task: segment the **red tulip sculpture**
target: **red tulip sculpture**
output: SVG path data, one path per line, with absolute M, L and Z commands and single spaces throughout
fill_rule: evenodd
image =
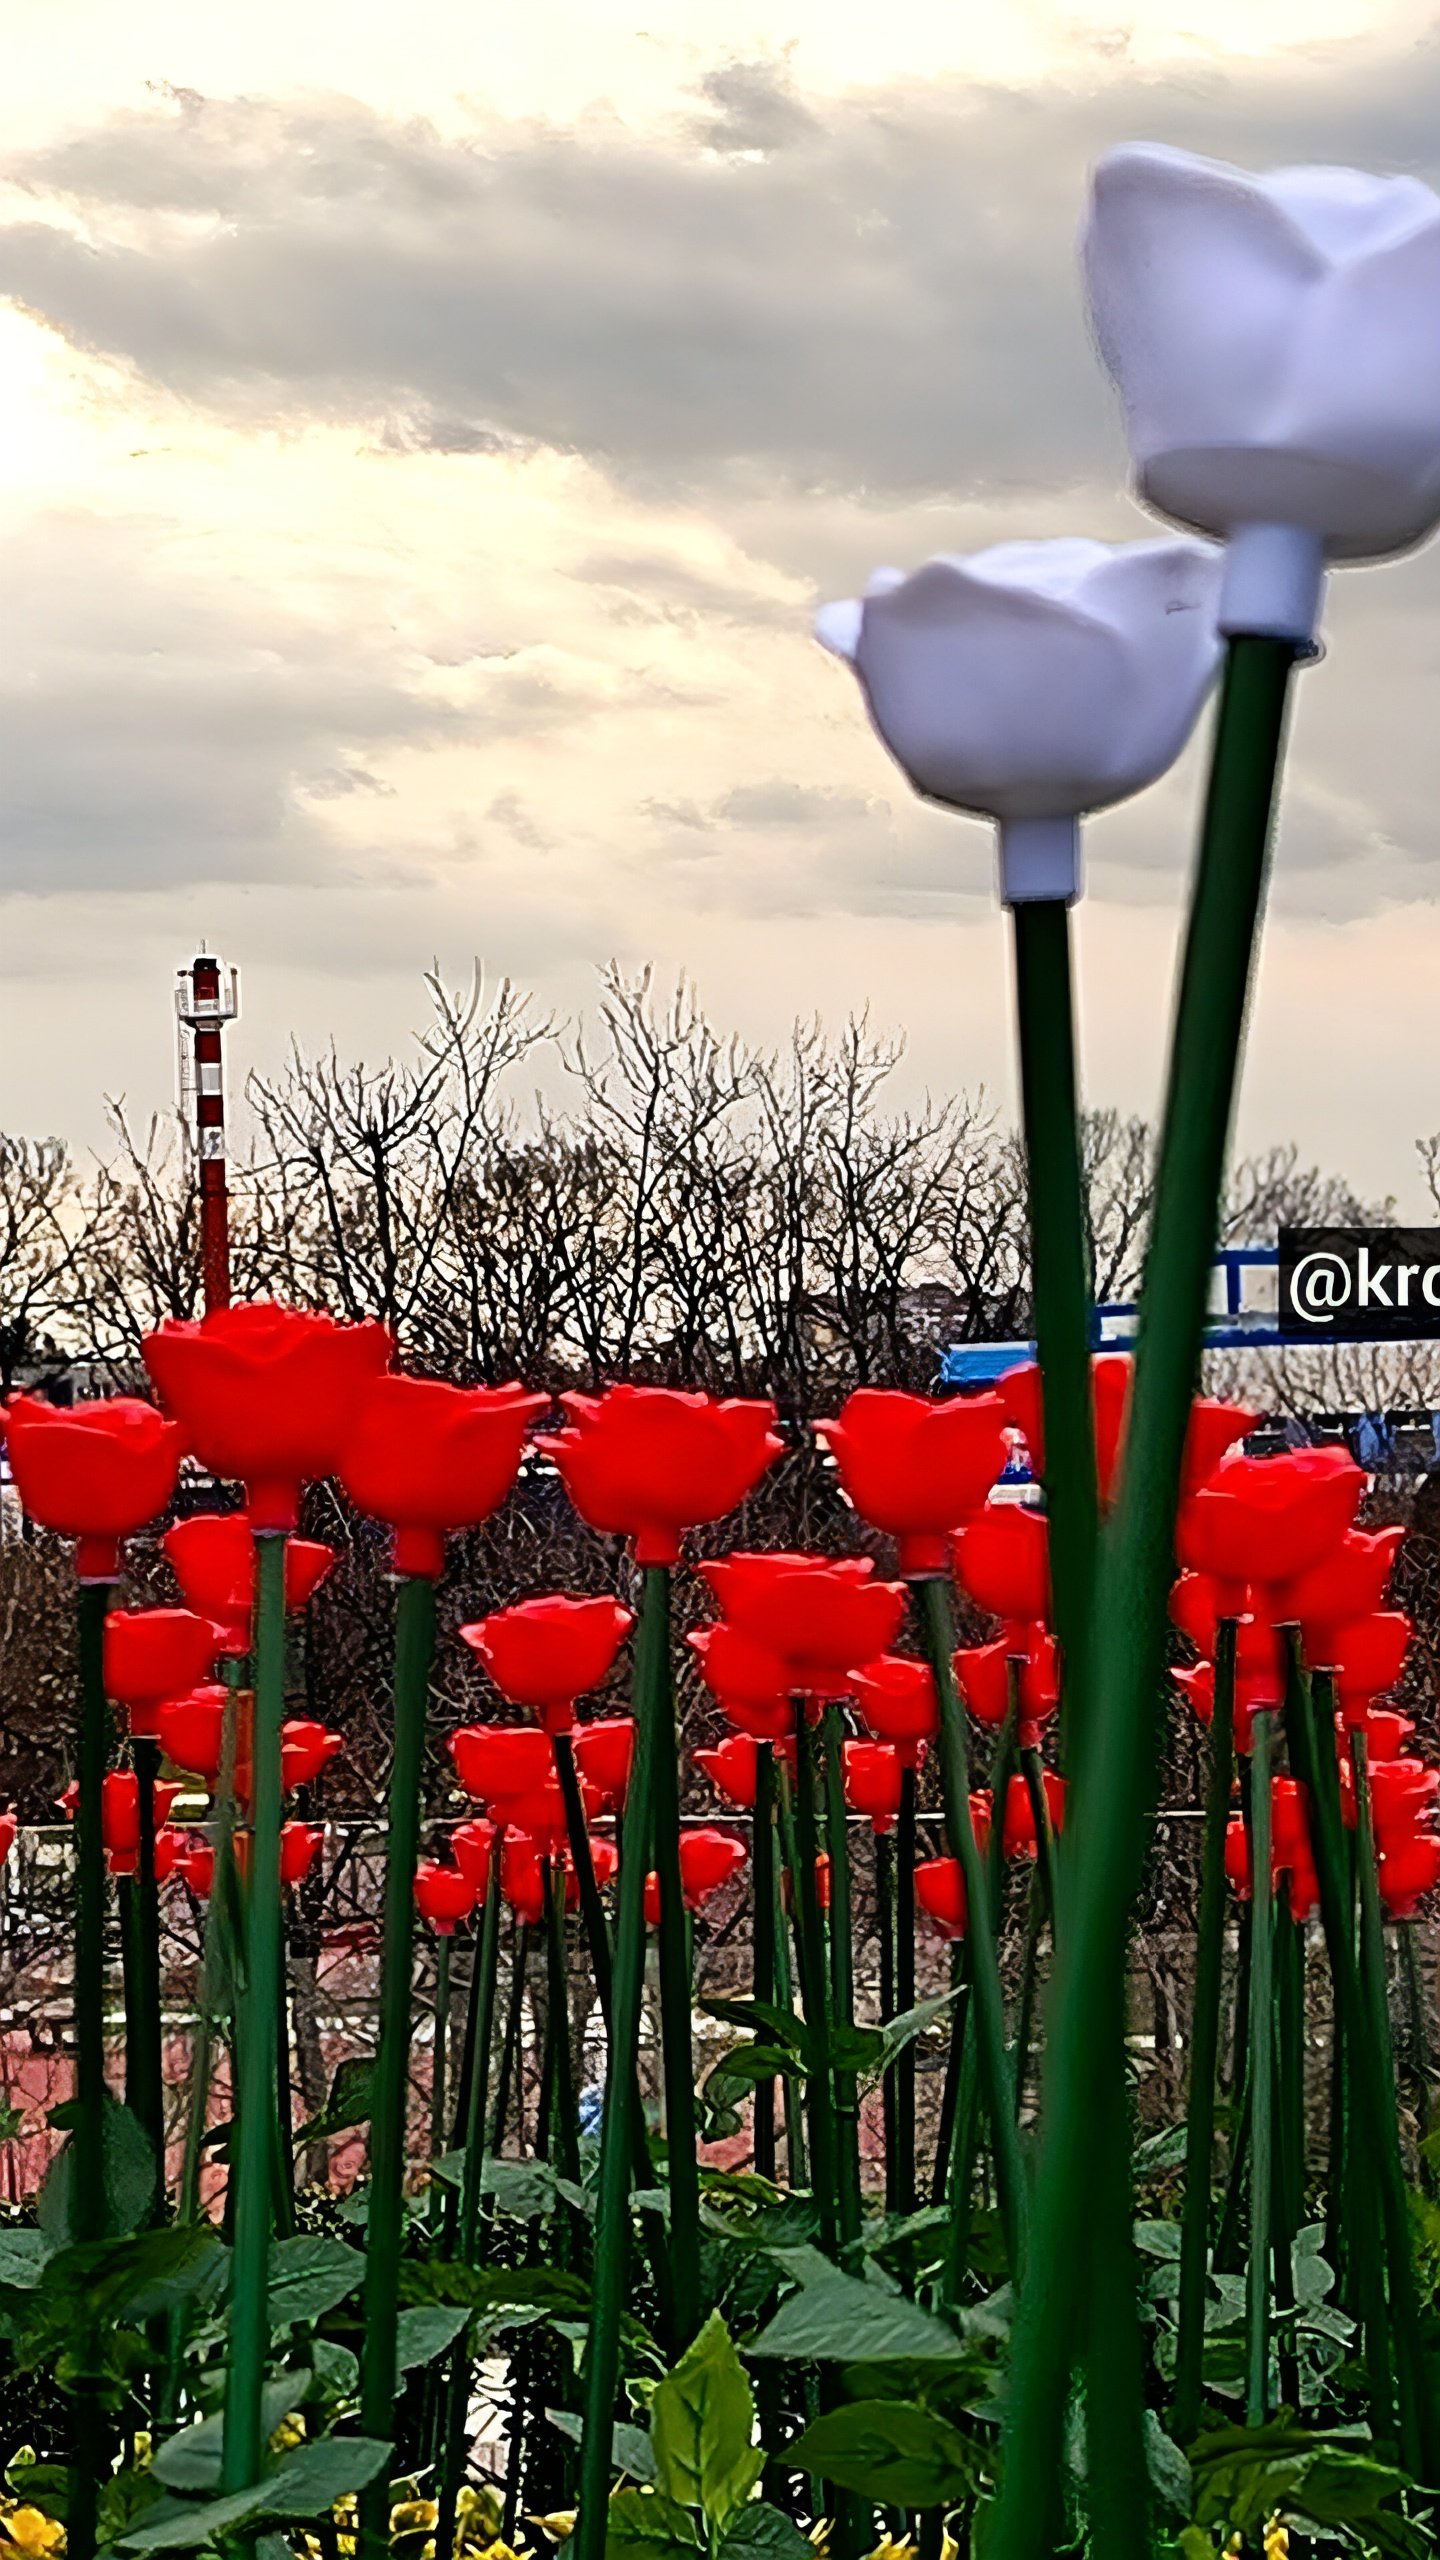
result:
M 167 1529 L 160 1543 L 188 1606 L 222 1629 L 216 1651 L 231 1656 L 245 1656 L 252 1649 L 255 1582 L 255 1546 L 253 1525 L 246 1511 L 193 1515 Z M 292 1537 L 287 1540 L 284 1569 L 284 1594 L 287 1613 L 302 1611 L 333 1569 L 337 1551 L 322 1542 Z

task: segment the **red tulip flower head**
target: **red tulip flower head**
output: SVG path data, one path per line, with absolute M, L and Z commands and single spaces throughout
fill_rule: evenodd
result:
M 729 1734 L 718 1746 L 696 1750 L 694 1761 L 713 1786 L 733 1804 L 741 1809 L 753 1810 L 756 1800 L 760 1740 L 742 1731 Z M 779 1753 L 793 1765 L 795 1754 L 793 1735 L 779 1744 Z
M 1034 1810 L 1024 1778 L 1016 1775 L 1011 1779 L 1006 1800 L 1003 1834 L 1003 1851 L 1007 1859 L 1019 1856 L 1038 1857 L 1038 1842 Z M 1067 1783 L 1058 1774 L 1046 1769 L 1042 1774 L 1042 1789 L 1049 1828 L 1057 1837 L 1063 1829 Z
M 458 1868 L 431 1861 L 422 1861 L 416 1868 L 414 1883 L 415 1902 L 420 1915 L 438 1936 L 451 1936 L 458 1924 L 471 1917 L 476 1903 L 476 1889 L 472 1879 Z
M 895 1746 L 912 1766 L 918 1766 L 922 1745 L 939 1732 L 939 1710 L 933 1675 L 927 1663 L 907 1656 L 885 1655 L 855 1676 L 853 1690 L 859 1714 L 871 1735 Z
M 549 1732 L 567 1732 L 573 1724 L 575 1700 L 602 1686 L 634 1621 L 633 1612 L 609 1596 L 581 1597 L 553 1594 L 516 1604 L 460 1629 L 461 1638 L 477 1654 L 504 1698 L 536 1711 Z
M 77 1541 L 76 1567 L 81 1580 L 114 1580 L 118 1572 L 119 1544 L 166 1508 L 175 1489 L 184 1442 L 180 1428 L 142 1400 L 122 1397 L 58 1408 L 24 1395 L 13 1397 L 4 1413 L 5 1433 L 15 1486 L 24 1509 L 37 1524 Z
M 687 1910 L 698 1911 L 717 1894 L 745 1862 L 746 1849 L 733 1835 L 709 1828 L 698 1828 L 681 1832 L 679 1847 L 682 1899 Z M 645 1912 L 648 1925 L 658 1926 L 661 1914 L 661 1895 L 658 1875 L 647 1875 L 645 1891 Z
M 1055 1640 L 1039 1627 L 1012 1629 L 1007 1636 L 984 1647 L 958 1649 L 953 1658 L 954 1675 L 966 1704 L 977 1721 L 996 1731 L 1006 1722 L 1011 1702 L 1012 1662 L 1018 1684 L 1018 1744 L 1023 1749 L 1037 1747 L 1044 1728 L 1059 1705 L 1059 1657 Z
M 1365 1486 L 1365 1476 L 1342 1448 L 1324 1447 L 1283 1452 L 1269 1459 L 1233 1454 L 1222 1460 L 1206 1484 L 1182 1502 L 1177 1529 L 1177 1552 L 1182 1565 L 1208 1573 L 1224 1589 L 1225 1615 L 1240 1614 L 1234 1598 L 1247 1585 L 1289 1584 L 1318 1566 L 1337 1548 L 1352 1520 Z
M 104 1778 L 101 1803 L 101 1830 L 110 1874 L 118 1877 L 134 1875 L 138 1871 L 140 1851 L 140 1802 L 138 1777 L 131 1771 L 112 1771 Z M 154 1788 L 157 1853 L 157 1881 L 159 1877 L 158 1843 L 173 1803 L 180 1790 L 175 1784 L 161 1783 Z M 78 1807 L 79 1788 L 73 1781 L 59 1798 L 65 1813 L 73 1819 Z
M 940 1935 L 947 1939 L 963 1939 L 967 1929 L 968 1910 L 963 1876 L 959 1861 L 951 1856 L 922 1861 L 916 1868 L 914 1878 L 916 1902 Z
M 163 1403 L 182 1425 L 188 1445 L 215 1475 L 245 1483 L 252 1524 L 259 1532 L 287 1532 L 295 1528 L 301 1486 L 335 1474 L 361 1392 L 388 1367 L 393 1346 L 387 1329 L 372 1321 L 346 1326 L 328 1315 L 262 1302 L 214 1311 L 198 1323 L 167 1322 L 141 1344 L 144 1360 Z
M 596 1397 L 573 1393 L 561 1397 L 570 1427 L 535 1444 L 553 1458 L 576 1510 L 595 1528 L 629 1537 L 639 1565 L 669 1566 L 677 1562 L 686 1529 L 720 1519 L 738 1507 L 785 1445 L 774 1430 L 776 1411 L 770 1401 L 715 1398 L 705 1394 L 621 1384 Z
M 105 1620 L 103 1655 L 106 1695 L 127 1710 L 132 1739 L 159 1740 L 158 1714 L 162 1703 L 192 1690 L 210 1671 L 217 1649 L 217 1630 L 210 1622 L 183 1608 L 161 1608 L 133 1611 L 110 1611 Z
M 280 1838 L 280 1880 L 283 1889 L 296 1886 L 305 1879 L 322 1847 L 324 1834 L 322 1829 L 290 1820 L 282 1826 Z M 248 1835 L 241 1834 L 237 1836 L 237 1854 L 248 1852 Z M 245 1861 L 242 1855 L 242 1871 Z
M 794 1739 L 794 1714 L 789 1701 L 784 1699 L 773 1700 L 767 1703 L 722 1695 L 719 1703 L 726 1718 L 737 1733 L 759 1741 L 769 1741 L 777 1748 Z
M 904 1586 L 877 1580 L 871 1558 L 834 1560 L 809 1553 L 736 1554 L 699 1568 L 720 1602 L 726 1626 L 764 1657 L 782 1663 L 784 1693 L 831 1699 L 848 1693 L 852 1671 L 884 1653 L 899 1631 L 907 1602 Z
M 451 1831 L 449 1846 L 452 1860 L 469 1880 L 475 1902 L 486 1899 L 500 1835 L 496 1826 L 486 1821 L 472 1820 L 455 1826 Z
M 1404 1753 L 1405 1746 L 1415 1731 L 1414 1721 L 1395 1711 L 1371 1707 L 1362 1714 L 1353 1714 L 1348 1721 L 1349 1730 L 1363 1733 L 1371 1763 L 1393 1761 Z M 1337 1714 L 1336 1722 L 1337 1734 L 1343 1735 L 1347 1729 L 1347 1720 Z
M 337 1469 L 348 1495 L 361 1511 L 393 1527 L 395 1571 L 435 1579 L 443 1571 L 446 1532 L 476 1526 L 501 1506 L 516 1480 L 527 1432 L 550 1401 L 517 1385 L 471 1389 L 405 1376 L 376 1376 L 361 1392 L 339 1450 Z
M 1393 1919 L 1413 1919 L 1421 1901 L 1440 1884 L 1440 1837 L 1426 1831 L 1396 1842 L 1379 1856 L 1377 1863 L 1378 1884 L 1383 1906 Z
M 0 1813 L 0 1867 L 7 1863 L 12 1852 L 17 1834 L 17 1817 L 12 1807 Z
M 903 1763 L 895 1747 L 884 1742 L 848 1740 L 843 1745 L 843 1767 L 845 1798 L 851 1810 L 869 1818 L 876 1838 L 890 1832 L 900 1811 Z
M 447 1740 L 462 1791 L 485 1804 L 502 1797 L 513 1797 L 553 1782 L 554 1761 L 550 1738 L 541 1728 L 469 1726 L 458 1729 Z
M 596 1718 L 575 1729 L 573 1748 L 577 1765 L 586 1785 L 600 1799 L 605 1810 L 617 1811 L 624 1807 L 636 1743 L 633 1717 Z
M 723 1620 L 694 1630 L 686 1639 L 697 1658 L 705 1682 L 729 1715 L 737 1705 L 760 1709 L 778 1720 L 778 1731 L 789 1732 L 793 1726 L 793 1713 L 786 1685 L 787 1667 L 783 1659 L 737 1627 Z
M 343 1750 L 343 1737 L 313 1719 L 287 1719 L 281 1727 L 282 1783 L 286 1789 L 312 1784 L 319 1778 L 330 1761 Z
M 553 1780 L 542 1786 L 533 1786 L 518 1794 L 491 1798 L 490 1807 L 493 1820 L 501 1828 L 526 1835 L 543 1854 L 558 1855 L 568 1847 L 568 1825 L 565 1804 L 558 1782 Z M 587 1821 L 601 1809 L 595 1792 L 582 1784 L 580 1794 Z
M 254 1532 L 248 1513 L 195 1514 L 167 1530 L 160 1542 L 188 1605 L 224 1630 L 216 1651 L 232 1654 L 246 1654 L 251 1648 L 255 1573 Z M 302 1609 L 333 1568 L 337 1551 L 322 1542 L 291 1537 L 287 1542 L 284 1573 L 286 1609 L 292 1612 Z
M 1019 1503 L 988 1504 L 954 1540 L 955 1565 L 962 1585 L 978 1607 L 1020 1633 L 1010 1650 L 1024 1650 L 1024 1631 L 1030 1624 L 1048 1622 L 1051 1612 L 1048 1523 L 1044 1515 Z
M 533 1839 L 520 1833 L 506 1837 L 501 1859 L 502 1893 L 518 1917 L 529 1925 L 538 1926 L 545 1916 L 547 1867 L 563 1876 L 566 1911 L 573 1912 L 579 1905 L 579 1882 L 568 1852 L 547 1861 Z M 612 1881 L 618 1866 L 618 1855 L 608 1840 L 592 1839 L 589 1847 L 597 1884 L 603 1889 Z
M 166 1757 L 178 1768 L 194 1773 L 212 1786 L 218 1779 L 221 1763 L 223 1728 L 227 1691 L 219 1684 L 201 1684 L 185 1695 L 174 1697 L 161 1706 L 156 1721 L 156 1736 Z
M 1343 1629 L 1354 1621 L 1382 1613 L 1385 1595 L 1405 1532 L 1398 1526 L 1371 1533 L 1349 1529 L 1312 1570 L 1266 1592 L 1266 1603 L 1273 1622 L 1278 1625 L 1297 1624 L 1301 1628 L 1306 1658 L 1311 1668 L 1332 1668 Z
M 850 1395 L 837 1418 L 816 1425 L 835 1458 L 845 1493 L 862 1518 L 898 1539 L 902 1575 L 928 1575 L 946 1570 L 950 1536 L 980 1507 L 1006 1463 L 1005 1414 L 999 1398 L 992 1393 L 938 1402 L 898 1390 L 863 1388 Z
M 1126 1430 L 1133 1363 L 1127 1355 L 1101 1354 L 1092 1361 L 1092 1389 L 1098 1484 L 1102 1504 L 1111 1503 L 1117 1493 Z M 1246 1409 L 1200 1397 L 1193 1400 L 1184 1453 L 1182 1483 L 1190 1491 L 1206 1480 L 1228 1448 L 1254 1428 L 1259 1417 Z M 1044 1472 L 1043 1398 L 1040 1368 L 1033 1363 L 1004 1375 L 997 1386 L 1009 1420 L 1023 1432 L 1036 1475 Z
M 1331 1646 L 1331 1663 L 1341 1714 L 1347 1723 L 1362 1721 L 1373 1700 L 1393 1688 L 1400 1678 L 1413 1634 L 1412 1621 L 1402 1612 L 1377 1612 L 1338 1629 Z

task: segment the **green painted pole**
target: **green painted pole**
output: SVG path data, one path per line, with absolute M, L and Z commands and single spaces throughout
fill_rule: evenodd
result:
M 607 2535 L 612 2433 L 621 2378 L 620 2332 L 625 2309 L 630 2248 L 631 2074 L 623 2067 L 608 2073 L 602 2122 L 591 2315 L 584 2367 L 584 2403 L 574 2547 L 576 2560 L 603 2560 Z M 645 1972 L 645 1886 L 654 1819 L 653 1782 L 657 1751 L 673 1740 L 673 1717 L 669 1712 L 669 1584 L 665 1568 L 645 1568 L 635 1656 L 636 1744 L 623 1821 L 613 1984 L 613 2051 L 618 2058 L 638 2053 Z
M 460 2264 L 474 2265 L 479 2238 L 486 2123 L 498 1972 L 501 1863 L 498 1838 L 492 1855 L 476 1967 L 470 2073 L 465 2093 L 465 2114 L 459 2135 L 464 2152 L 456 2236 Z M 441 2454 L 442 2470 L 435 2540 L 437 2556 L 454 2552 L 457 2507 L 468 2455 L 468 2411 L 471 2375 L 471 2352 L 468 2334 L 462 2334 L 453 2351 L 447 2385 Z
M 1027 2188 L 1016 2123 L 995 1932 L 985 1874 L 970 1815 L 968 1762 L 963 1715 L 953 1673 L 954 1628 L 949 1583 L 938 1576 L 915 1583 L 926 1652 L 935 1681 L 940 1717 L 939 1746 L 947 1838 L 960 1865 L 967 1902 L 967 1936 L 979 2084 L 990 2129 L 1001 2223 L 1012 2281 L 1020 2285 L 1026 2258 Z
M 282 1816 L 281 1735 L 284 1707 L 284 1534 L 268 1532 L 256 1536 L 252 1838 L 248 1876 L 246 1967 L 241 2004 L 233 2171 L 235 2199 L 229 2362 L 224 2410 L 221 2488 L 226 2492 L 253 2485 L 261 2476 L 265 2448 L 262 2424 L 263 2392 L 269 2343 L 268 2285 L 272 2219 L 272 2167 L 275 2115 L 275 2023 L 281 1980 L 280 1832 Z
M 137 2112 L 156 2159 L 156 2217 L 163 2220 L 166 2188 L 159 1901 L 155 1863 L 156 1807 L 155 1792 L 161 1758 L 158 1741 L 138 1738 L 131 1744 L 138 1799 L 139 1859 L 135 1885 L 136 2024 L 140 2030 L 141 2052 L 136 2084 Z
M 812 2181 L 820 2225 L 820 2245 L 828 2254 L 837 2255 L 843 2233 L 834 2080 L 830 2058 L 830 1999 L 817 1879 L 818 1840 L 816 1820 L 813 1740 L 804 1698 L 795 1700 L 796 1778 L 794 1795 L 795 1853 L 792 1867 L 801 1994 L 810 2042 L 811 2066 L 807 2075 Z
M 916 1910 L 914 1881 L 916 1857 L 917 1772 L 912 1765 L 901 1770 L 900 1805 L 895 1846 L 895 2005 L 902 2016 L 916 2004 Z M 917 2167 L 916 2114 L 916 2049 L 912 2042 L 897 2059 L 894 2071 L 894 2111 L 897 2172 L 894 2191 L 894 2210 L 903 2214 L 915 2209 Z
M 844 2034 L 854 2024 L 854 1990 L 849 1830 L 843 1783 L 841 1711 L 832 1703 L 825 1708 L 821 1734 L 826 1836 L 830 1878 L 830 1937 L 832 2021 Z M 834 2076 L 838 2166 L 840 2175 L 839 2214 L 842 2261 L 857 2273 L 862 2216 L 858 2077 L 854 2070 L 837 2067 Z
M 895 1841 L 889 1833 L 876 1829 L 873 1839 L 873 1871 L 879 1945 L 879 1992 L 881 2024 L 887 2023 L 897 2012 L 895 1992 Z M 884 2156 L 885 2208 L 890 2215 L 902 2210 L 896 2199 L 901 2191 L 902 2169 L 897 2138 L 896 2066 L 892 2064 L 882 2075 L 881 2089 Z
M 1226 1911 L 1224 1855 L 1234 1772 L 1234 1695 L 1237 1623 L 1226 1617 L 1217 1626 L 1213 1710 L 1210 1728 L 1187 2095 L 1185 2174 L 1172 2431 L 1183 2444 L 1197 2432 L 1201 2417 L 1205 2302 L 1207 2297 L 1217 2069 L 1219 2056 Z
M 394 1725 L 388 1808 L 379 2035 L 373 2090 L 361 2380 L 361 2428 L 371 2438 L 391 2438 L 398 2387 L 397 2348 L 413 1998 L 414 1880 L 418 1858 L 425 1735 L 435 1637 L 435 1587 L 430 1576 L 405 1574 L 398 1577 L 395 1626 Z M 386 2560 L 389 2547 L 390 2491 L 387 2468 L 359 2495 L 359 2560 Z
M 561 2172 L 569 2181 L 578 2183 L 580 2171 L 576 2104 L 573 2078 L 566 1933 L 565 1871 L 561 1859 L 552 1858 L 546 1862 L 546 1906 L 547 2000 L 553 2049 L 553 2118 Z
M 1273 1954 L 1274 1910 L 1272 1855 L 1271 1714 L 1262 1710 L 1252 1720 L 1251 1866 L 1253 1919 L 1248 2070 L 1251 2092 L 1250 2207 L 1246 2299 L 1246 2424 L 1254 2429 L 1263 2426 L 1270 2412 L 1269 2388 L 1275 2019 Z
M 1189 1409 L 1199 1367 L 1230 1118 L 1268 855 L 1273 795 L 1295 648 L 1288 642 L 1245 636 L 1229 643 L 1195 889 L 1186 934 L 1121 1491 L 1100 1574 L 1094 1672 L 1066 1872 L 1066 1926 L 1049 2003 L 1044 2120 L 1035 2183 L 1033 2245 L 1047 2281 L 1021 2304 L 1015 2335 L 993 2560 L 1044 2560 L 1073 2359 L 1079 2342 L 1089 2257 L 1073 2248 L 1073 2231 L 1096 2189 L 1097 2146 L 1108 2138 L 1124 2057 L 1103 2040 L 1113 1985 L 1124 1969 L 1130 1908 L 1141 1874 L 1155 1780 L 1167 1592 Z M 1124 2236 L 1106 2220 L 1117 2199 L 1101 2198 L 1094 2243 L 1123 2251 Z
M 776 2003 L 790 2013 L 794 2007 L 794 1980 L 791 1962 L 791 1925 L 796 1916 L 796 1896 L 798 1888 L 798 1854 L 795 1843 L 793 1801 L 788 1769 L 783 1759 L 772 1763 L 775 1792 L 776 1822 L 780 1852 L 774 1875 L 774 1942 Z M 785 2128 L 787 2181 L 792 2189 L 805 2187 L 809 2175 L 801 2095 L 795 2080 L 787 2074 L 782 2083 L 782 2105 Z M 788 1876 L 791 1908 L 787 1911 L 784 1890 Z
M 1091 1361 L 1093 1322 L 1088 1243 L 1088 1214 L 1080 1143 L 1069 907 L 1060 899 L 1016 903 L 1011 909 L 1023 1123 L 1027 1165 L 1034 1317 L 1045 1433 L 1044 1481 L 1056 1626 L 1064 1669 L 1062 1736 L 1067 1757 L 1083 1735 L 1091 1666 L 1095 1573 L 1099 1520 Z
M 675 2326 L 680 2347 L 689 2345 L 701 2323 L 699 2244 L 699 2184 L 692 2025 L 693 2007 L 688 1919 L 684 1904 L 680 1863 L 679 1751 L 670 1649 L 670 1573 L 664 1566 L 645 1568 L 645 1596 L 658 1630 L 646 1657 L 647 1695 L 641 1701 L 636 1663 L 637 1708 L 652 1724 L 652 1864 L 658 1880 L 660 1907 L 658 1942 L 662 2059 L 667 2145 L 667 2179 L 671 2211 L 670 2240 Z
M 756 1778 L 752 1833 L 752 1994 L 757 2002 L 773 2006 L 776 1998 L 776 1897 L 774 1805 L 775 1783 L 773 1745 L 762 1741 L 756 1749 Z M 776 2084 L 773 2077 L 756 2082 L 753 2105 L 753 2163 L 756 2174 L 773 2181 L 776 2174 Z
M 108 2102 L 104 2044 L 106 1874 L 103 1835 L 103 1792 L 109 1743 L 109 1714 L 103 1675 L 104 1623 L 114 1590 L 112 1581 L 82 1581 L 77 1599 L 79 1696 L 75 1849 L 77 1882 L 74 1967 L 75 2094 L 78 2114 L 70 2139 L 72 2170 L 72 2231 L 77 2243 L 93 2243 L 106 2237 L 105 2115 Z M 75 2395 L 72 2458 L 68 2475 L 68 2551 L 72 2560 L 92 2560 L 98 2544 L 98 2494 L 107 2463 L 107 2430 L 102 2402 L 95 2389 L 83 2383 Z

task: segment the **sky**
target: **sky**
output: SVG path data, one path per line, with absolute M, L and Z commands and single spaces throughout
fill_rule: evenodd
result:
M 905 1031 L 907 1085 L 1013 1099 L 1008 961 L 987 830 L 917 803 L 867 727 L 852 679 L 809 636 L 816 603 L 858 591 L 872 567 L 1026 534 L 1143 535 L 1111 393 L 1088 344 L 1074 251 L 1088 165 L 1114 140 L 1155 138 L 1255 166 L 1330 159 L 1440 179 L 1440 38 L 1428 8 L 1369 0 L 1143 0 L 1110 13 L 1031 0 L 765 0 L 532 0 L 524 10 L 445 0 L 250 0 L 244 10 L 196 10 L 192 0 L 51 0 L 10 53 L 0 135 L 0 1127 L 98 1143 L 107 1092 L 141 1115 L 173 1099 L 173 969 L 207 943 L 242 970 L 231 1076 L 277 1063 L 291 1039 L 377 1060 L 421 1025 L 424 969 L 512 976 L 565 1016 L 584 1012 L 602 962 L 690 976 L 716 1022 L 766 1043 L 801 1012 Z M 1244 1147 L 1292 1140 L 1364 1191 L 1419 1202 L 1412 1141 L 1440 1124 L 1432 1014 L 1440 951 L 1440 552 L 1333 580 L 1324 661 L 1301 679 L 1238 1133 Z M 1202 765 L 1198 744 L 1163 786 L 1089 829 L 1090 891 L 1078 915 L 1084 1089 L 1092 1102 L 1154 1112 Z

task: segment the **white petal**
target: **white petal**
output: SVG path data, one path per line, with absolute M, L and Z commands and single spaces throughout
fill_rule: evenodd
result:
M 814 636 L 821 645 L 836 656 L 853 664 L 857 655 L 865 606 L 857 598 L 823 604 L 816 613 L 813 625 Z

